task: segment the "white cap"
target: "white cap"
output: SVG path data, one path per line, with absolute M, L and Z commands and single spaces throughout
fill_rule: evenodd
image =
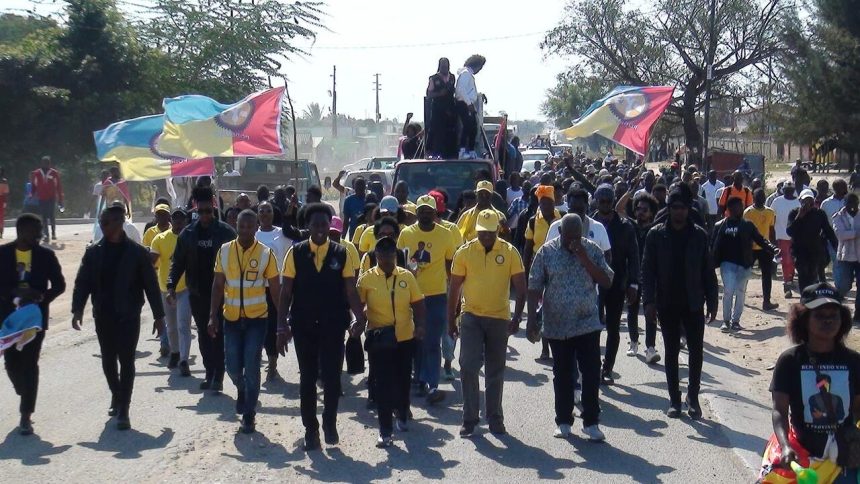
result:
M 802 190 L 798 198 L 801 200 L 808 198 L 814 199 L 815 195 L 813 191 L 812 190 L 807 188 L 807 189 Z

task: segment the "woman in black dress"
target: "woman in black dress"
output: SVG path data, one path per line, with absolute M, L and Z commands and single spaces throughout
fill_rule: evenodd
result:
M 431 101 L 430 118 L 428 124 L 430 128 L 427 134 L 428 156 L 440 157 L 444 159 L 456 159 L 458 154 L 457 131 L 457 116 L 454 97 L 455 87 L 455 75 L 450 72 L 450 64 L 448 59 L 443 57 L 439 60 L 437 73 L 430 77 L 426 95 Z

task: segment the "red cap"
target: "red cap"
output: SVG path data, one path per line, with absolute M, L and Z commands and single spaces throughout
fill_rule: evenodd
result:
M 433 190 L 427 194 L 431 196 L 436 200 L 436 207 L 437 213 L 444 213 L 446 210 L 444 195 L 440 191 Z
M 341 218 L 336 216 L 332 218 L 330 226 L 330 230 L 340 232 L 338 233 L 343 233 L 343 222 Z

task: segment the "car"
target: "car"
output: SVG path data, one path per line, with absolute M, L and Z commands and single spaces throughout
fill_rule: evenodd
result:
M 565 144 L 553 144 L 551 147 L 553 155 L 561 156 L 565 150 L 569 150 L 571 152 L 575 151 L 573 145 L 569 144 Z
M 404 160 L 398 163 L 395 169 L 394 184 L 402 180 L 407 182 L 409 187 L 408 199 L 415 202 L 418 197 L 438 188 L 444 189 L 448 195 L 449 202 L 453 205 L 463 191 L 475 189 L 475 176 L 478 171 L 483 169 L 490 172 L 493 183 L 498 179 L 498 170 L 493 160 L 436 160 L 416 159 L 414 160 Z

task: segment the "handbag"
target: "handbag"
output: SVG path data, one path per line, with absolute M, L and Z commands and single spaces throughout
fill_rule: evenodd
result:
M 345 347 L 345 357 L 347 368 L 347 373 L 351 375 L 363 374 L 365 370 L 365 362 L 360 335 L 356 337 L 348 337 Z
M 366 331 L 366 348 L 368 352 L 374 352 L 384 350 L 392 350 L 396 348 L 398 343 L 395 330 L 396 320 L 395 295 L 395 290 L 397 282 L 397 277 L 395 276 L 390 294 L 391 296 L 392 313 L 395 321 L 389 326 L 384 326 Z
M 860 468 L 860 430 L 854 422 L 854 416 L 849 414 L 849 418 L 841 424 L 838 422 L 832 400 L 828 398 L 825 402 L 830 421 L 837 426 L 835 436 L 838 452 L 836 463 L 841 467 L 847 469 L 855 469 Z M 818 366 L 814 358 L 810 358 L 815 368 L 816 378 L 820 378 Z

